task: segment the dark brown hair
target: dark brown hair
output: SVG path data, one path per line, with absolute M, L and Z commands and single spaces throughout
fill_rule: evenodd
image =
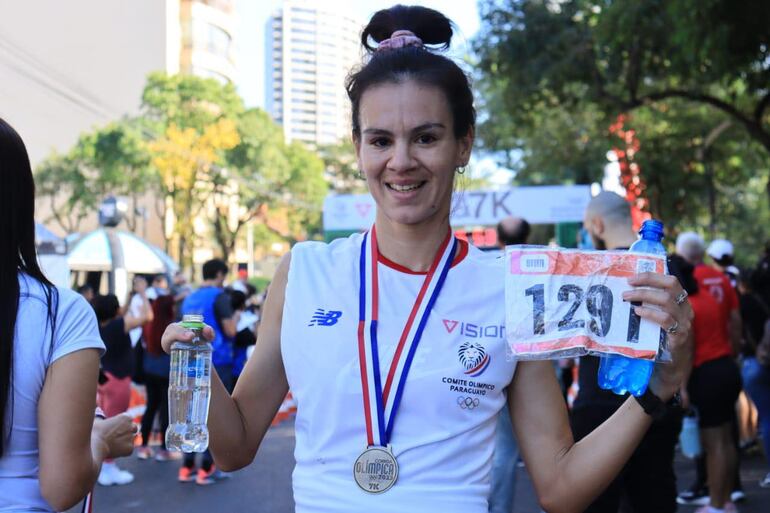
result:
M 396 6 L 376 12 L 361 34 L 362 45 L 370 52 L 370 59 L 358 70 L 348 77 L 346 87 L 352 106 L 352 129 L 354 138 L 360 137 L 360 99 L 369 87 L 385 83 L 400 83 L 406 80 L 414 80 L 421 84 L 436 87 L 445 94 L 452 113 L 455 137 L 459 138 L 467 135 L 474 128 L 476 115 L 469 79 L 456 63 L 449 59 L 430 50 L 448 50 L 453 33 L 452 22 L 440 12 L 425 7 L 396 5 Z M 378 43 L 389 38 L 397 30 L 409 30 L 423 41 L 424 47 L 412 46 L 376 51 Z

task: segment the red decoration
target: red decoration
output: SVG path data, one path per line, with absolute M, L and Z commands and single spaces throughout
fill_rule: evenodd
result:
M 649 211 L 649 200 L 645 197 L 646 183 L 642 176 L 640 165 L 633 160 L 640 149 L 640 142 L 634 129 L 626 128 L 626 123 L 631 118 L 625 114 L 620 114 L 609 128 L 609 132 L 620 139 L 619 147 L 613 147 L 613 151 L 618 161 L 620 172 L 620 181 L 626 192 L 625 198 L 631 203 L 631 211 L 634 228 L 638 229 L 643 221 L 651 218 Z

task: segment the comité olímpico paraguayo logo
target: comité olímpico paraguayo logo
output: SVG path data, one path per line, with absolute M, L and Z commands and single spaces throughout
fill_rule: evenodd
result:
M 472 377 L 478 377 L 486 370 L 491 361 L 491 357 L 487 352 L 482 340 L 486 338 L 498 339 L 504 337 L 504 327 L 497 325 L 490 325 L 484 326 L 455 320 L 443 319 L 442 321 L 448 333 L 452 334 L 456 330 L 467 339 L 460 346 L 458 350 L 458 355 L 459 361 L 465 370 L 464 373 Z

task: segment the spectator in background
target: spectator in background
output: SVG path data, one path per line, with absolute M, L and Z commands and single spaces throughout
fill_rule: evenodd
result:
M 247 352 L 248 348 L 256 343 L 256 330 L 259 317 L 255 314 L 247 309 L 247 302 L 250 296 L 238 290 L 229 290 L 233 311 L 238 314 L 239 318 L 236 335 L 234 338 L 234 351 L 233 374 L 234 381 L 237 381 L 243 369 L 247 359 Z
M 677 509 L 676 498 L 676 478 L 673 465 L 675 447 L 681 427 L 681 412 L 671 407 L 661 420 L 654 422 L 620 474 L 600 496 L 585 511 L 589 513 L 615 513 L 619 511 L 622 495 L 626 496 L 633 512 L 673 513 Z M 578 374 L 579 390 L 574 402 L 571 418 L 573 433 L 576 441 L 584 438 L 617 411 L 630 395 L 619 396 L 598 386 L 599 357 L 585 356 L 580 359 Z M 633 227 L 630 206 L 626 200 L 614 192 L 604 191 L 591 199 L 584 215 L 584 226 L 589 232 L 594 248 L 602 250 L 626 250 L 638 239 Z
M 694 343 L 693 369 L 686 386 L 681 391 L 683 407 L 688 408 L 690 404 L 697 408 L 701 439 L 705 452 L 710 498 L 709 505 L 704 505 L 695 513 L 738 512 L 731 500 L 731 492 L 738 463 L 736 449 L 732 433 L 735 411 L 735 404 L 742 387 L 740 372 L 732 357 L 732 347 L 728 336 L 727 310 L 707 291 L 701 288 L 695 276 L 695 267 L 679 255 L 674 255 L 669 259 L 671 272 L 679 278 L 684 289 L 688 292 L 690 303 L 695 313 L 693 329 Z
M 147 295 L 148 285 L 147 279 L 142 276 L 138 275 L 133 278 L 132 286 L 132 290 L 129 296 L 127 314 L 135 318 L 141 317 L 142 312 L 145 307 L 145 303 L 148 299 Z M 136 346 L 141 338 L 142 334 L 142 326 L 140 325 L 130 330 L 129 335 L 132 347 Z
M 518 443 L 513 433 L 513 428 L 509 410 L 506 404 L 498 414 L 495 445 L 492 468 L 492 480 L 489 501 L 489 513 L 510 513 L 513 508 L 516 480 L 516 467 L 520 454 Z M 498 246 L 503 250 L 507 245 L 526 244 L 530 231 L 530 225 L 525 219 L 518 217 L 509 217 L 500 221 L 497 226 Z
M 181 309 L 182 315 L 191 314 L 203 315 L 204 322 L 213 328 L 215 336 L 211 343 L 213 348 L 212 363 L 226 389 L 231 393 L 234 386 L 234 359 L 233 340 L 237 333 L 239 314 L 233 311 L 230 296 L 224 291 L 223 286 L 228 270 L 226 263 L 219 259 L 213 259 L 204 263 L 202 268 L 203 280 L 200 288 L 187 296 L 184 300 Z M 206 451 L 200 468 L 193 479 L 193 470 L 195 466 L 195 454 L 185 454 L 183 467 L 179 471 L 179 481 L 188 482 L 193 480 L 200 485 L 213 484 L 215 471 L 210 453 Z
M 249 294 L 249 289 L 250 285 L 248 281 L 248 273 L 247 269 L 240 268 L 237 273 L 238 277 L 230 286 L 233 290 L 239 291 L 248 296 Z
M 741 357 L 743 361 L 743 368 L 750 371 L 751 365 L 746 365 L 747 360 L 756 356 L 757 347 L 762 340 L 766 323 L 770 317 L 770 310 L 759 295 L 753 289 L 754 272 L 750 270 L 742 270 L 738 277 L 738 293 L 743 330 L 741 350 Z M 758 414 L 757 409 L 751 398 L 746 393 L 742 392 L 740 397 L 738 410 L 740 434 L 740 447 L 742 451 L 755 446 L 757 442 L 757 420 Z M 744 374 L 743 378 L 747 393 L 750 378 Z
M 765 326 L 763 337 L 757 347 L 755 356 L 745 358 L 743 364 L 743 375 L 746 391 L 754 402 L 757 408 L 759 416 L 759 423 L 764 446 L 765 456 L 770 464 L 770 321 Z M 764 488 L 770 488 L 770 465 L 767 473 L 760 482 L 760 486 Z
M 709 245 L 706 252 L 714 261 L 716 269 L 725 274 L 728 278 L 732 286 L 736 289 L 738 282 L 739 272 L 738 268 L 734 265 L 734 250 L 733 245 L 729 240 L 723 239 L 715 239 Z
M 152 320 L 144 325 L 143 334 L 145 349 L 143 356 L 144 377 L 147 396 L 146 410 L 143 415 L 141 425 L 142 445 L 137 451 L 137 458 L 144 460 L 154 457 L 149 444 L 154 422 L 157 415 L 161 432 L 161 448 L 154 456 L 156 461 L 166 461 L 173 458 L 173 454 L 167 450 L 164 435 L 169 423 L 168 408 L 168 395 L 170 364 L 170 356 L 161 350 L 160 339 L 167 326 L 175 320 L 175 301 L 168 288 L 168 278 L 164 275 L 157 275 L 153 280 L 153 286 L 147 291 L 151 297 Z
M 699 290 L 709 293 L 719 304 L 722 312 L 722 319 L 726 322 L 728 337 L 733 355 L 737 355 L 740 350 L 743 330 L 737 293 L 725 273 L 704 263 L 706 248 L 705 243 L 699 235 L 693 232 L 681 232 L 676 241 L 676 253 L 694 267 L 693 274 Z M 696 461 L 696 476 L 693 484 L 678 495 L 677 501 L 681 504 L 700 505 L 708 504 L 711 492 L 706 484 L 711 481 L 708 477 L 709 470 L 705 457 L 701 456 Z M 745 497 L 740 480 L 739 467 L 735 466 L 732 489 L 730 497 L 731 502 L 741 502 Z M 712 251 L 716 256 L 724 257 L 727 253 L 732 254 L 732 246 L 717 244 Z M 737 452 L 739 441 L 737 419 L 733 415 L 732 422 L 734 445 Z
M 102 357 L 102 369 L 108 381 L 99 385 L 97 397 L 100 406 L 108 418 L 124 413 L 129 407 L 132 368 L 133 364 L 131 340 L 128 333 L 133 329 L 140 328 L 146 322 L 152 319 L 152 311 L 143 289 L 139 294 L 142 299 L 142 309 L 137 317 L 127 312 L 125 316 L 120 316 L 120 307 L 117 297 L 112 294 L 96 296 L 92 304 L 99 324 L 99 333 L 106 347 L 106 352 Z M 135 478 L 131 473 L 120 469 L 112 460 L 105 460 L 98 478 L 98 483 L 104 486 L 129 484 Z
M 85 284 L 78 287 L 77 291 L 88 303 L 92 302 L 95 295 L 92 286 L 88 284 Z
M 193 292 L 193 288 L 187 283 L 187 278 L 181 270 L 175 273 L 173 277 L 173 283 L 170 289 L 170 293 L 174 297 L 175 305 L 175 320 L 177 321 L 181 320 L 181 307 L 182 303 L 187 296 Z

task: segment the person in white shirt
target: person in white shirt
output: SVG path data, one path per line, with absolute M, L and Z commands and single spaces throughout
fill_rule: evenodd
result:
M 613 418 L 577 444 L 573 440 L 564 403 L 550 361 L 514 362 L 506 358 L 504 315 L 503 262 L 453 238 L 449 221 L 455 173 L 469 163 L 474 135 L 473 95 L 466 76 L 455 63 L 428 48 L 448 48 L 452 34 L 451 22 L 439 12 L 422 7 L 398 6 L 376 13 L 360 37 L 371 58 L 347 80 L 352 107 L 353 138 L 359 166 L 378 208 L 372 230 L 327 244 L 312 242 L 297 244 L 279 265 L 264 307 L 257 344 L 231 397 L 218 379 L 213 377 L 209 420 L 210 448 L 220 469 L 233 470 L 249 465 L 289 388 L 297 401 L 294 495 L 297 512 L 401 512 L 486 513 L 496 416 L 507 400 L 524 459 L 543 508 L 551 513 L 579 512 L 615 477 L 653 420 L 639 402 L 630 398 Z M 668 328 L 675 363 L 657 367 L 649 388 L 658 401 L 667 401 L 678 390 L 688 360 L 691 313 L 688 303 L 675 304 L 681 289 L 676 278 L 646 273 L 633 278 L 628 300 L 642 301 L 657 308 L 636 308 L 639 315 Z M 173 340 L 189 340 L 191 335 L 175 323 L 164 334 L 163 347 L 168 351 Z
M 96 393 L 100 354 L 104 351 L 93 310 L 83 297 L 73 291 L 55 287 L 43 274 L 37 262 L 34 231 L 34 182 L 26 150 L 20 136 L 4 121 L 0 119 L 0 209 L 0 320 L 0 444 L 0 512 L 44 512 L 65 511 L 81 500 L 94 485 L 102 463 L 107 458 L 131 454 L 135 430 L 127 416 L 105 420 L 94 420 Z

